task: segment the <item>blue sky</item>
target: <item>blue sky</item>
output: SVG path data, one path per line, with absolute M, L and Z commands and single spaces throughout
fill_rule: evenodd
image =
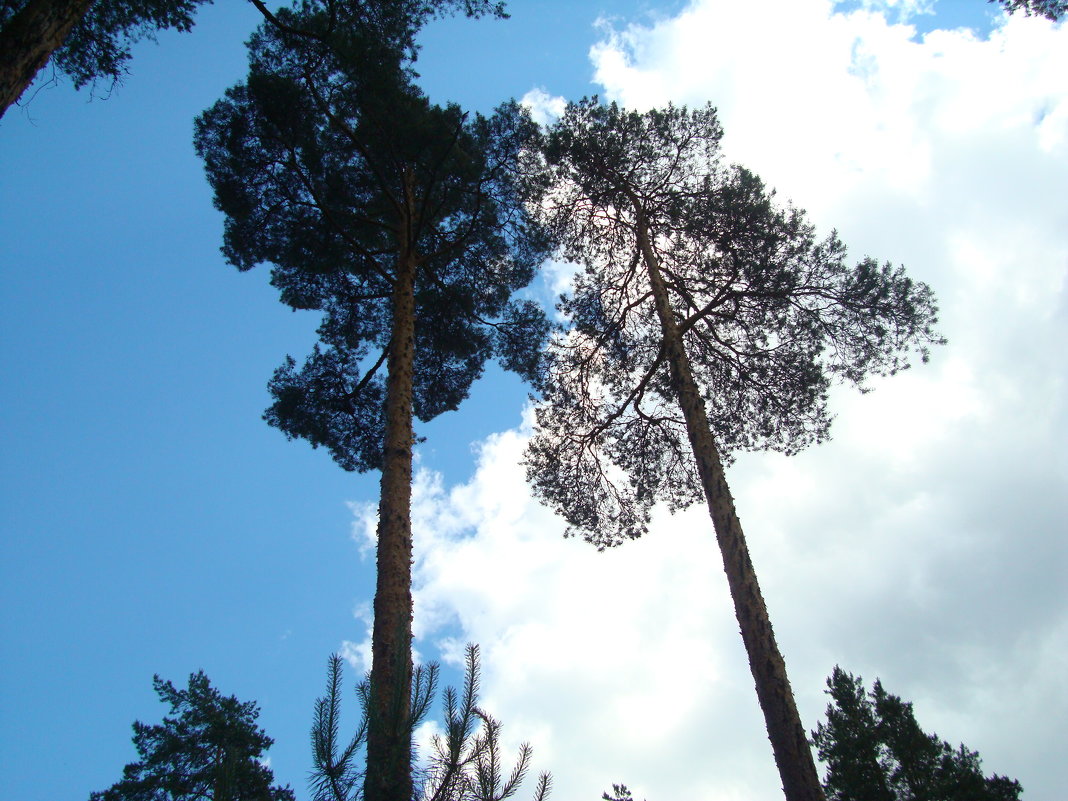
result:
M 869 396 L 839 395 L 835 442 L 794 459 L 746 457 L 729 473 L 807 726 L 823 712 L 822 681 L 836 662 L 916 701 L 921 723 L 982 752 L 988 769 L 1020 778 L 1029 801 L 1057 801 L 1068 771 L 1051 747 L 1068 705 L 1059 677 L 1068 666 L 1068 601 L 1064 585 L 1068 423 L 1064 401 L 1068 224 L 1068 31 L 1039 20 L 1002 21 L 980 0 L 908 2 L 832 4 L 819 0 L 761 3 L 514 0 L 509 21 L 448 20 L 428 28 L 418 68 L 430 97 L 482 110 L 535 89 L 572 99 L 595 92 L 639 108 L 665 102 L 719 104 L 729 156 L 745 162 L 861 253 L 902 262 L 938 292 L 950 345 L 927 367 L 887 383 Z M 112 784 L 132 757 L 129 723 L 162 717 L 150 683 L 154 672 L 178 682 L 202 667 L 222 691 L 260 702 L 276 776 L 306 798 L 307 732 L 328 654 L 344 647 L 358 666 L 373 583 L 365 510 L 377 500 L 377 477 L 348 474 L 302 442 L 291 443 L 260 420 L 269 376 L 288 352 L 300 359 L 314 342 L 315 316 L 291 313 L 276 301 L 263 267 L 243 276 L 220 257 L 221 221 L 192 148 L 192 119 L 246 73 L 244 44 L 258 16 L 242 2 L 223 0 L 203 11 L 193 32 L 138 46 L 127 81 L 105 100 L 47 83 L 0 121 L 0 351 L 4 365 L 0 425 L 0 797 L 25 801 L 79 797 Z M 417 499 L 417 647 L 424 657 L 450 659 L 465 639 L 484 645 L 487 704 L 516 738 L 535 742 L 535 768 L 554 770 L 559 798 L 594 797 L 622 780 L 653 801 L 679 797 L 775 799 L 777 786 L 735 630 L 700 514 L 662 519 L 649 539 L 604 556 L 560 536 L 562 525 L 528 499 L 515 464 L 523 442 L 525 389 L 493 371 L 462 409 L 426 426 Z

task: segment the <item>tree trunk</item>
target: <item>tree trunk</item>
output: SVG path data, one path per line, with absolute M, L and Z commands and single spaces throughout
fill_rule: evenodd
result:
M 82 19 L 93 0 L 32 0 L 11 18 L 0 33 L 0 117 L 17 101 L 55 50 L 63 43 L 74 26 Z
M 755 685 L 787 801 L 825 801 L 804 727 L 801 723 L 787 675 L 784 660 L 778 648 L 715 442 L 712 435 L 704 403 L 694 378 L 649 235 L 647 222 L 636 198 L 632 197 L 637 215 L 637 239 L 647 270 L 658 317 L 660 321 L 672 380 L 684 418 L 716 535 Z
M 378 526 L 377 574 L 372 641 L 372 660 L 364 801 L 412 801 L 410 714 L 412 615 L 411 569 L 412 559 L 411 502 L 413 430 L 413 379 L 415 324 L 414 281 L 417 259 L 406 236 L 402 237 L 392 298 L 393 320 L 387 362 L 386 420 Z M 408 212 L 414 209 L 409 192 Z

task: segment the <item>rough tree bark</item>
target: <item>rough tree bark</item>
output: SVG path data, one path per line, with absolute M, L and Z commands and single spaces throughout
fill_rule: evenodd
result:
M 413 380 L 415 337 L 414 281 L 418 258 L 412 250 L 410 232 L 415 203 L 409 178 L 405 201 L 407 217 L 403 222 L 392 301 L 393 321 L 387 361 L 386 426 L 383 455 L 377 553 L 377 576 L 372 637 L 372 662 L 364 798 L 368 801 L 408 801 L 412 798 L 410 714 L 412 615 L 411 570 L 412 558 L 411 503 L 413 428 Z
M 718 451 L 712 434 L 703 400 L 695 380 L 650 237 L 647 221 L 638 199 L 632 195 L 636 218 L 636 233 L 661 328 L 672 381 L 685 420 L 687 431 L 722 557 L 730 591 L 771 744 L 787 801 L 825 801 L 804 727 L 801 723 L 787 675 L 784 660 L 779 650 Z
M 94 0 L 32 0 L 14 15 L 0 32 L 0 118 L 20 97 L 52 54 L 65 40 L 73 28 L 84 16 Z

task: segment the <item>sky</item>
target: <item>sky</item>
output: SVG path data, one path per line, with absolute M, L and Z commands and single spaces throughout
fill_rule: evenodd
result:
M 749 166 L 825 233 L 835 227 L 854 255 L 890 260 L 935 289 L 948 344 L 910 372 L 873 383 L 873 392 L 834 391 L 832 441 L 793 456 L 743 454 L 727 472 L 805 726 L 814 729 L 825 708 L 824 681 L 836 664 L 913 702 L 921 727 L 981 752 L 986 770 L 1019 779 L 1027 801 L 1063 801 L 1068 783 L 1064 722 L 1068 717 L 1068 419 L 1065 379 L 1068 374 L 1068 28 L 1039 19 L 1005 16 L 979 0 L 689 2 L 512 0 L 510 21 L 445 20 L 426 29 L 418 68 L 431 99 L 485 111 L 509 97 L 525 98 L 541 115 L 590 93 L 641 110 L 668 103 L 718 106 L 726 159 Z M 154 672 L 177 683 L 201 667 L 224 693 L 259 702 L 276 778 L 306 798 L 311 714 L 332 651 L 348 656 L 350 686 L 366 666 L 377 476 L 348 474 L 302 442 L 291 442 L 262 422 L 267 379 L 288 353 L 300 359 L 314 343 L 315 315 L 290 312 L 277 302 L 263 267 L 241 275 L 220 256 L 222 222 L 192 147 L 192 120 L 246 73 L 243 43 L 258 21 L 247 4 L 223 0 L 201 12 L 194 31 L 138 46 L 125 85 L 96 96 L 45 79 L 0 121 L 0 549 L 0 797 L 28 801 L 85 797 L 112 784 L 133 756 L 129 724 L 163 717 L 151 685 Z M 455 683 L 464 642 L 481 644 L 484 706 L 503 722 L 507 743 L 532 742 L 535 771 L 553 771 L 556 799 L 595 799 L 615 781 L 628 784 L 638 798 L 770 801 L 782 797 L 706 511 L 658 512 L 647 537 L 604 553 L 562 535 L 564 524 L 530 497 L 520 462 L 531 419 L 526 391 L 515 379 L 490 370 L 461 409 L 422 427 L 415 492 L 415 649 Z M 552 265 L 539 281 L 542 294 L 566 284 L 567 269 Z

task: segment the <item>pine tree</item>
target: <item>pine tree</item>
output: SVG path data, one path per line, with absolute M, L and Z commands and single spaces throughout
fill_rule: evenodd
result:
M 161 725 L 133 724 L 133 741 L 140 759 L 126 766 L 121 780 L 106 791 L 91 793 L 91 801 L 296 801 L 292 789 L 272 785 L 273 773 L 261 760 L 274 741 L 255 724 L 259 711 L 255 702 L 239 702 L 235 696 L 224 697 L 213 687 L 203 671 L 190 675 L 187 690 L 177 690 L 171 682 L 154 677 L 153 686 L 161 701 L 169 705 L 171 717 L 165 717 Z
M 529 744 L 521 744 L 515 765 L 506 774 L 501 761 L 501 724 L 478 705 L 480 666 L 477 645 L 468 645 L 466 653 L 465 683 L 461 694 L 449 686 L 443 695 L 444 733 L 433 736 L 431 756 L 419 772 L 419 779 L 412 798 L 421 801 L 503 801 L 517 792 L 527 774 L 532 754 Z M 314 801 L 357 801 L 361 796 L 360 750 L 365 746 L 368 725 L 369 687 L 366 681 L 356 687 L 363 715 L 353 737 L 341 750 L 339 735 L 342 660 L 336 654 L 328 661 L 327 694 L 316 702 L 315 722 L 311 734 L 313 754 L 312 788 Z M 438 665 L 432 664 L 415 668 L 407 729 L 411 737 L 428 711 L 435 695 L 438 678 Z M 552 776 L 542 772 L 535 786 L 533 801 L 543 801 L 549 794 Z
M 865 692 L 862 677 L 855 677 L 836 666 L 827 683 L 832 702 L 826 709 L 827 722 L 819 724 L 812 737 L 821 760 L 828 764 L 825 788 L 829 801 L 1018 801 L 1022 788 L 1018 782 L 999 775 L 984 778 L 978 753 L 969 750 L 962 744 L 956 749 L 936 735 L 924 733 L 916 721 L 912 705 L 887 692 L 878 679 L 870 693 Z
M 319 343 L 300 369 L 289 357 L 268 385 L 274 400 L 264 418 L 287 434 L 326 447 L 345 470 L 381 470 L 366 786 L 367 801 L 411 799 L 410 739 L 407 732 L 411 679 L 411 501 L 413 418 L 426 421 L 459 405 L 491 357 L 526 377 L 533 374 L 548 324 L 536 304 L 511 300 L 512 293 L 529 283 L 544 251 L 542 236 L 525 215 L 514 184 L 517 155 L 534 123 L 513 103 L 489 118 L 431 104 L 412 82 L 411 52 L 397 47 L 413 22 L 403 14 L 409 3 L 378 3 L 378 13 L 341 25 L 317 3 L 304 2 L 300 13 L 278 12 L 279 25 L 264 26 L 250 41 L 250 76 L 197 120 L 196 147 L 205 162 L 218 207 L 226 214 L 224 253 L 242 271 L 269 262 L 272 282 L 288 306 L 323 312 Z M 425 16 L 434 5 L 415 3 Z
M 893 267 L 866 258 L 851 268 L 845 262 L 845 248 L 834 234 L 819 243 L 800 210 L 779 208 L 758 178 L 746 169 L 721 165 L 719 146 L 722 133 L 713 107 L 690 111 L 672 106 L 642 114 L 592 100 L 571 105 L 533 154 L 544 153 L 539 180 L 528 182 L 529 196 L 569 258 L 583 267 L 559 307 L 570 323 L 550 345 L 534 435 L 527 451 L 528 474 L 537 495 L 563 514 L 571 529 L 602 548 L 645 534 L 652 505 L 661 500 L 675 511 L 704 499 L 711 516 L 774 755 L 788 801 L 811 801 L 822 797 L 815 767 L 725 476 L 723 460 L 737 450 L 774 449 L 791 453 L 828 435 L 827 391 L 833 377 L 862 385 L 867 375 L 892 373 L 907 366 L 912 348 L 926 359 L 926 344 L 937 341 L 931 291 Z

